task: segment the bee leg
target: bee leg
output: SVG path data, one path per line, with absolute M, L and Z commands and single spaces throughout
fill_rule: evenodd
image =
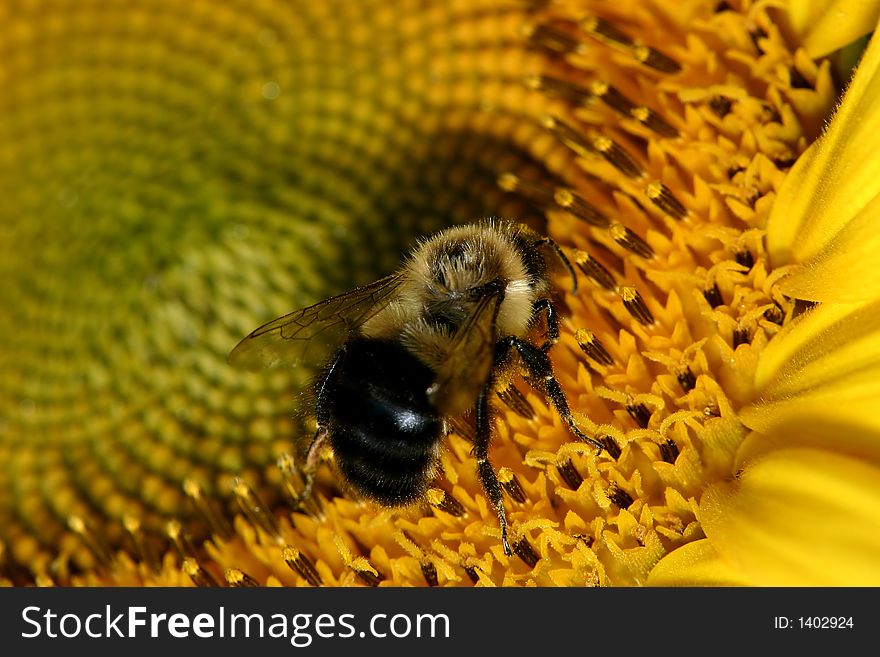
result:
M 545 394 L 549 399 L 559 415 L 566 423 L 571 431 L 579 440 L 593 445 L 601 451 L 604 447 L 599 441 L 584 434 L 576 425 L 573 418 L 564 393 L 554 375 L 551 362 L 545 349 L 537 347 L 526 341 L 515 337 L 504 338 L 518 353 L 533 380 L 540 383 Z
M 505 554 L 511 557 L 513 553 L 508 540 L 507 530 L 508 526 L 501 488 L 495 472 L 488 458 L 488 450 L 491 432 L 490 406 L 489 402 L 492 386 L 490 381 L 483 388 L 477 400 L 475 409 L 476 423 L 476 433 L 473 450 L 478 466 L 478 473 L 484 489 L 490 501 L 496 509 L 500 523 L 502 546 Z
M 306 456 L 305 463 L 301 471 L 304 478 L 304 486 L 294 503 L 297 509 L 302 509 L 305 503 L 311 496 L 318 463 L 320 455 L 328 440 L 329 434 L 324 427 L 319 427 L 311 443 Z
M 321 453 L 328 442 L 329 434 L 327 427 L 329 423 L 331 414 L 328 389 L 336 370 L 344 355 L 345 349 L 341 347 L 337 352 L 321 378 L 315 390 L 316 394 L 315 406 L 316 410 L 317 430 L 310 444 L 307 452 L 304 466 L 301 470 L 305 481 L 303 489 L 295 502 L 298 509 L 302 508 L 304 504 L 311 496 L 318 463 Z
M 536 315 L 543 312 L 546 313 L 546 342 L 541 346 L 541 350 L 547 351 L 559 340 L 559 327 L 558 318 L 554 307 L 549 298 L 542 298 L 535 302 L 533 306 L 533 314 Z

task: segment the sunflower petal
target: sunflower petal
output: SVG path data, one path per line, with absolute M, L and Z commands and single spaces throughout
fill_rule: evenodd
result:
M 706 538 L 688 543 L 674 550 L 658 562 L 650 573 L 647 582 L 649 586 L 743 586 L 749 583 L 719 557 L 718 553 Z
M 825 450 L 832 450 L 837 454 L 850 457 L 866 463 L 880 464 L 880 440 L 876 434 L 848 424 L 844 418 L 818 419 L 805 420 L 793 416 L 785 422 L 777 424 L 771 433 L 752 432 L 741 445 L 737 453 L 734 467 L 738 472 L 747 464 L 758 460 L 771 452 L 787 449 L 798 448 Z
M 781 283 L 781 288 L 785 293 L 798 298 L 816 301 L 836 301 L 851 302 L 876 297 L 880 291 L 880 268 L 875 257 L 880 249 L 880 189 L 877 194 L 868 200 L 866 205 L 851 214 L 849 222 L 816 253 L 804 261 L 805 266 L 797 269 Z
M 729 564 L 752 584 L 777 586 L 866 585 L 877 586 L 880 581 L 880 469 L 856 459 L 817 449 L 783 449 L 766 455 L 746 466 L 736 481 L 708 487 L 700 501 L 700 519 L 707 537 L 723 562 Z
M 740 417 L 751 428 L 762 433 L 780 434 L 784 432 L 803 432 L 804 436 L 834 448 L 849 452 L 863 453 L 867 446 L 880 445 L 880 420 L 876 416 L 877 399 L 880 399 L 880 386 L 876 385 L 859 388 L 853 387 L 842 393 L 832 389 L 819 390 L 791 399 L 749 408 Z
M 762 353 L 755 374 L 755 385 L 764 397 L 776 398 L 790 395 L 827 384 L 839 385 L 867 370 L 880 375 L 880 302 L 866 305 L 846 304 L 825 304 L 816 307 L 775 336 Z
M 799 160 L 782 185 L 768 221 L 768 247 L 774 265 L 797 264 L 803 265 L 781 284 L 785 294 L 815 300 L 853 301 L 875 298 L 880 292 L 880 267 L 872 266 L 871 249 L 876 243 L 876 225 L 880 200 L 880 160 L 876 157 L 880 142 L 880 38 L 873 37 L 842 103 L 827 131 Z M 858 275 L 849 275 L 849 266 L 856 266 Z
M 789 13 L 792 25 L 799 35 L 805 49 L 811 57 L 816 58 L 829 54 L 868 33 L 874 28 L 880 15 L 880 5 L 874 0 L 792 0 L 789 4 Z
M 880 416 L 873 412 L 880 392 L 880 301 L 867 305 L 845 304 L 823 304 L 813 309 L 773 338 L 761 354 L 755 373 L 755 386 L 759 397 L 756 402 L 741 409 L 740 418 L 748 427 L 765 433 L 784 424 L 804 430 L 817 431 L 823 426 L 840 435 L 845 427 L 851 431 L 866 432 L 880 442 Z

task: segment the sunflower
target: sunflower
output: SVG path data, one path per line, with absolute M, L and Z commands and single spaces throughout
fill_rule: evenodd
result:
M 0 178 L 4 317 L 0 322 L 0 565 L 6 583 L 169 585 L 468 585 L 880 584 L 880 450 L 875 446 L 880 282 L 871 261 L 878 185 L 874 159 L 879 44 L 868 45 L 850 83 L 849 74 L 880 14 L 874 3 L 709 1 L 487 0 L 430 4 L 376 1 L 219 3 L 152 0 L 130 5 L 6 3 L 0 10 Z M 291 418 L 298 371 L 239 372 L 224 361 L 230 348 L 259 322 L 389 272 L 419 234 L 485 216 L 511 217 L 536 225 L 562 244 L 582 276 L 578 293 L 560 292 L 563 336 L 550 353 L 579 427 L 604 445 L 601 454 L 573 437 L 543 397 L 521 380 L 499 392 L 491 457 L 506 495 L 515 555 L 502 552 L 497 518 L 477 479 L 466 423 L 456 423 L 443 455 L 443 471 L 420 506 L 388 511 L 342 494 L 326 467 L 311 504 L 295 512 L 289 498 L 300 489 L 295 446 L 308 429 Z M 844 86 L 845 98 L 824 131 Z

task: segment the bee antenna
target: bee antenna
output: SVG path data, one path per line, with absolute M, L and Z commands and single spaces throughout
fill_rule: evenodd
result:
M 550 248 L 561 262 L 569 273 L 572 280 L 572 295 L 577 293 L 578 286 L 576 273 L 570 261 L 556 241 L 549 237 L 542 237 L 537 243 L 538 246 L 545 245 Z

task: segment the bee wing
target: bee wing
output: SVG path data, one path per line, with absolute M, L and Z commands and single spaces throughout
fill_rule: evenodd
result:
M 342 344 L 350 333 L 377 313 L 386 305 L 382 302 L 400 286 L 403 276 L 399 273 L 395 273 L 372 283 L 365 285 L 280 317 L 256 329 L 238 343 L 227 358 L 231 364 L 248 368 L 271 367 L 279 364 L 298 365 L 302 363 L 323 364 Z
M 471 408 L 490 375 L 493 364 L 497 334 L 496 323 L 501 296 L 497 293 L 490 293 L 480 297 L 472 306 L 471 313 L 467 320 L 458 331 L 447 358 L 437 373 L 437 378 L 429 390 L 429 399 L 434 406 L 444 414 L 452 416 L 460 415 Z

